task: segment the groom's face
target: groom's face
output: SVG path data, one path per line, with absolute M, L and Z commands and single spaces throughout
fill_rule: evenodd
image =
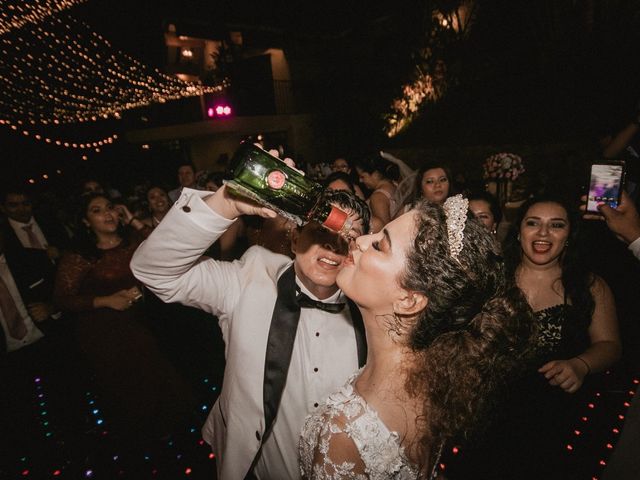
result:
M 295 229 L 292 233 L 291 249 L 295 256 L 295 267 L 297 276 L 308 289 L 321 300 L 337 292 L 336 277 L 342 267 L 349 250 L 349 242 L 336 233 L 329 230 L 316 222 L 310 222 L 300 229 Z M 359 236 L 363 229 L 361 218 L 352 218 L 353 222 L 352 229 Z

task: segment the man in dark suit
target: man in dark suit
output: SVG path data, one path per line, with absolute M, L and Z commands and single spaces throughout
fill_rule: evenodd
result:
M 56 220 L 34 219 L 32 198 L 26 190 L 18 186 L 11 186 L 4 190 L 0 198 L 0 210 L 6 218 L 2 226 L 5 242 L 5 250 L 10 251 L 18 251 L 22 249 L 43 250 L 53 263 L 61 256 L 61 251 L 67 248 L 70 239 L 63 227 Z
M 3 235 L 0 231 L 0 290 L 0 324 L 2 328 L 4 343 L 0 346 L 0 350 L 4 353 L 10 353 L 35 343 L 43 337 L 43 333 L 36 324 L 49 318 L 54 309 L 51 303 L 46 301 L 42 295 L 46 289 L 47 281 L 37 270 L 42 270 L 42 265 L 38 265 L 35 270 L 29 266 L 45 261 L 44 271 L 51 271 L 51 264 L 44 252 L 25 251 L 21 253 L 10 254 L 5 252 Z M 49 284 L 51 280 L 49 275 Z
M 0 411 L 0 430 L 3 434 L 0 439 L 0 450 L 9 464 L 22 454 L 20 449 L 36 440 L 31 436 L 41 427 L 33 413 L 34 387 L 46 383 L 48 392 L 47 408 L 59 434 L 68 429 L 83 430 L 85 421 L 80 406 L 83 399 L 81 381 L 85 376 L 63 318 L 52 303 L 54 266 L 45 250 L 26 248 L 5 250 L 4 231 L 0 229 Z

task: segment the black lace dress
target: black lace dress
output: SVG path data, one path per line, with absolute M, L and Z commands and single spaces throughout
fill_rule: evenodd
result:
M 452 468 L 447 477 L 453 480 L 472 478 L 509 480 L 546 479 L 568 480 L 576 478 L 578 457 L 567 449 L 580 416 L 581 407 L 586 403 L 589 387 L 586 381 L 578 392 L 570 395 L 558 387 L 551 386 L 542 374 L 537 371 L 542 365 L 552 360 L 568 359 L 585 351 L 590 343 L 588 332 L 591 319 L 579 314 L 577 309 L 567 304 L 561 304 L 539 311 L 535 314 L 539 328 L 536 357 L 522 377 L 511 382 L 506 393 L 502 398 L 489 428 L 463 448 L 461 458 L 451 458 Z

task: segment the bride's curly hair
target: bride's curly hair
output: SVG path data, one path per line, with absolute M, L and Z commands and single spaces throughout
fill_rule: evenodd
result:
M 414 451 L 425 461 L 421 468 L 423 474 L 432 469 L 439 449 L 451 439 L 462 440 L 480 425 L 499 388 L 507 377 L 524 366 L 526 357 L 531 354 L 536 331 L 531 310 L 520 289 L 506 284 L 503 263 L 496 240 L 483 225 L 468 214 L 464 230 L 463 248 L 455 260 L 450 254 L 445 211 L 441 206 L 423 201 L 416 206 L 415 238 L 399 283 L 406 289 L 423 293 L 429 302 L 407 333 L 409 346 L 419 359 L 409 369 L 406 388 L 410 395 L 423 400 L 423 413 L 417 420 L 421 435 Z

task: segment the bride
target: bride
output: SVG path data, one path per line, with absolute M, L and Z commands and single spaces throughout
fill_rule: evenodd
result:
M 447 439 L 465 437 L 476 425 L 490 403 L 491 394 L 502 380 L 522 363 L 522 356 L 529 348 L 534 329 L 529 309 L 519 289 L 505 287 L 503 267 L 494 238 L 482 224 L 468 217 L 468 201 L 458 195 L 448 199 L 443 207 L 425 202 L 390 223 L 379 233 L 359 237 L 337 279 L 339 287 L 360 307 L 367 333 L 368 353 L 366 366 L 354 375 L 341 390 L 332 395 L 307 418 L 300 441 L 301 470 L 304 477 L 311 479 L 397 479 L 436 478 L 439 455 Z

